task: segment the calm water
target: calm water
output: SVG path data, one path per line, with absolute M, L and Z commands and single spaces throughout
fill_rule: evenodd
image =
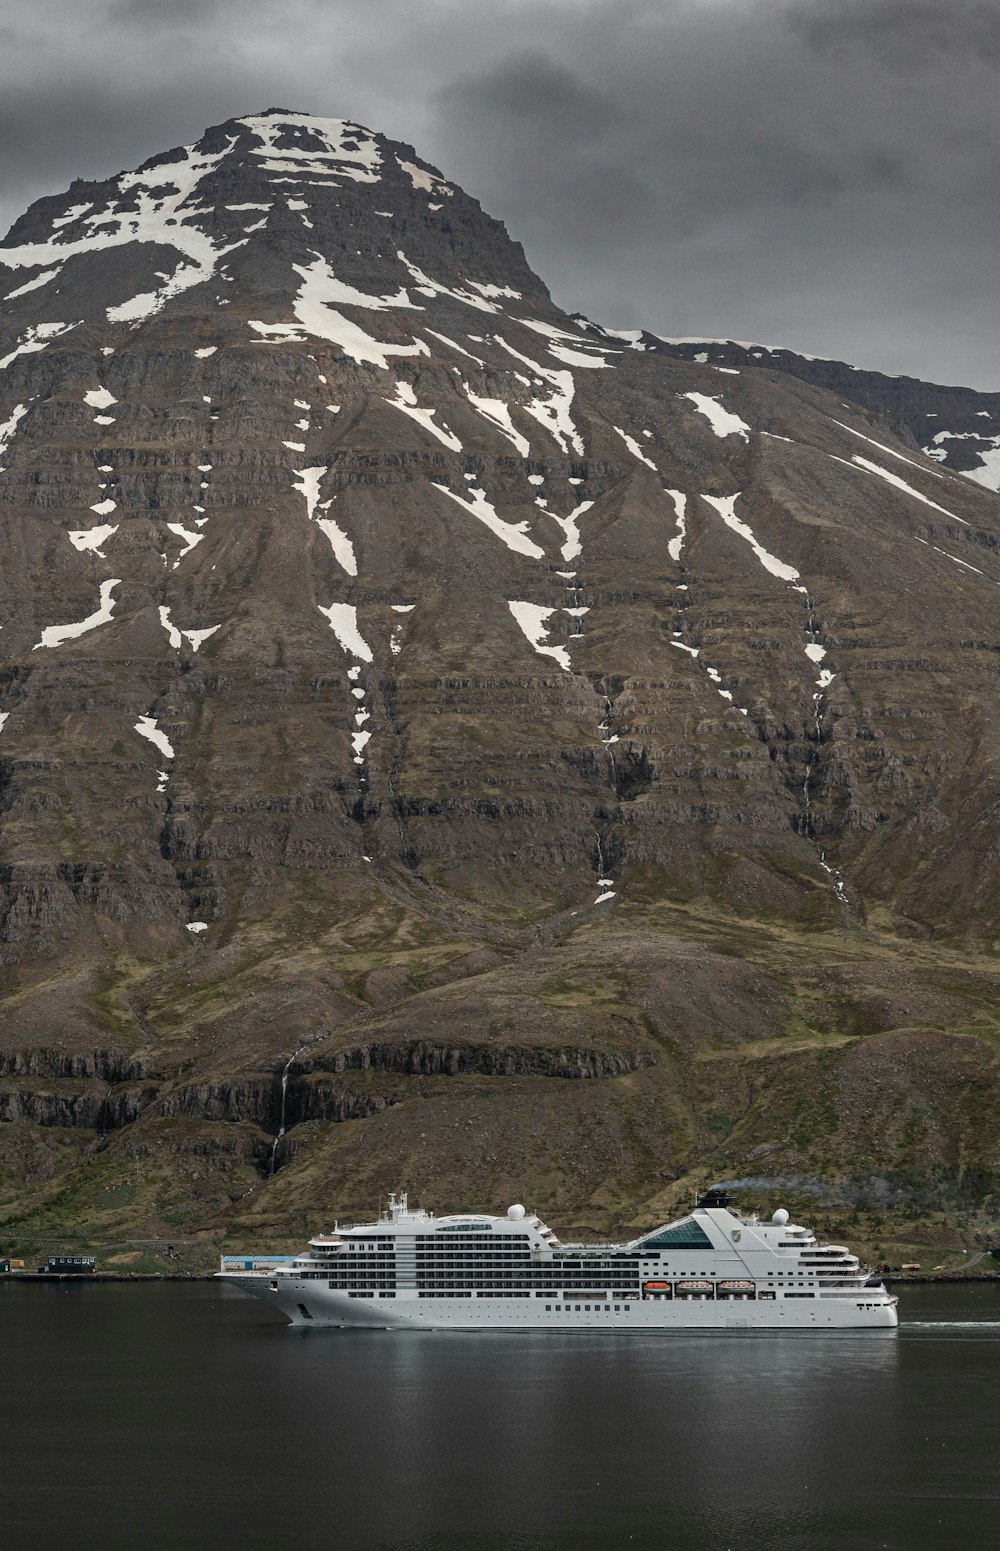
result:
M 255 1300 L 215 1285 L 6 1285 L 0 1287 L 0 1533 L 5 1546 L 136 1548 L 334 1548 L 338 1551 L 610 1551 L 619 1548 L 846 1551 L 996 1548 L 1000 1543 L 1000 1290 L 977 1284 L 902 1290 L 905 1325 L 896 1336 L 541 1336 L 292 1331 Z

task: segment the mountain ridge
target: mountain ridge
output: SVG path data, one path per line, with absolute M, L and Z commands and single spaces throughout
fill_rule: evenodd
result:
M 681 360 L 709 360 L 717 364 L 783 371 L 846 397 L 888 420 L 895 433 L 941 466 L 963 474 L 991 490 L 1000 491 L 1000 393 L 927 382 L 905 374 L 890 374 L 792 350 L 733 340 L 665 339 L 648 331 L 605 332 Z M 993 428 L 976 426 L 974 420 L 989 419 Z

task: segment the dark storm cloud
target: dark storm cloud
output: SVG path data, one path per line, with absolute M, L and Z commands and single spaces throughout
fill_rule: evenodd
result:
M 942 58 L 965 55 L 1000 61 L 1000 11 L 993 0 L 967 0 L 958 4 L 944 0 L 816 0 L 812 5 L 800 8 L 789 17 L 790 26 L 815 47 L 844 54 L 877 51 L 882 63 L 894 69 L 937 68 Z
M 503 218 L 561 303 L 619 327 L 648 326 L 662 333 L 752 338 L 940 379 L 997 387 L 995 258 L 1000 218 L 992 193 L 1000 139 L 995 108 L 1000 47 L 1000 9 L 994 0 L 424 0 L 45 0 L 8 0 L 9 44 L 0 49 L 0 215 L 11 219 L 31 197 L 64 187 L 76 175 L 101 176 L 200 134 L 205 125 L 273 104 L 354 118 L 411 143 Z

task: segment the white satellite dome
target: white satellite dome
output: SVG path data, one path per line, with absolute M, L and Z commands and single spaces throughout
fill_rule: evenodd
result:
M 772 1219 L 772 1223 L 778 1226 L 785 1226 L 789 1221 L 789 1213 L 786 1209 L 780 1208 L 773 1213 Z
M 525 1207 L 520 1204 L 511 1204 L 507 1210 L 507 1218 L 513 1221 L 521 1221 L 525 1216 Z

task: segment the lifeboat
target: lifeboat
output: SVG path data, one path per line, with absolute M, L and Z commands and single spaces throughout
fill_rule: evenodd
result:
M 718 1283 L 718 1295 L 724 1297 L 752 1297 L 755 1292 L 755 1285 L 752 1281 L 744 1280 L 723 1280 Z
M 654 1281 L 650 1280 L 643 1284 L 644 1291 L 651 1292 L 670 1292 L 672 1283 L 664 1281 Z
M 676 1285 L 676 1292 L 678 1297 L 697 1298 L 711 1298 L 713 1291 L 713 1283 L 706 1280 L 693 1280 L 689 1281 L 679 1281 Z

